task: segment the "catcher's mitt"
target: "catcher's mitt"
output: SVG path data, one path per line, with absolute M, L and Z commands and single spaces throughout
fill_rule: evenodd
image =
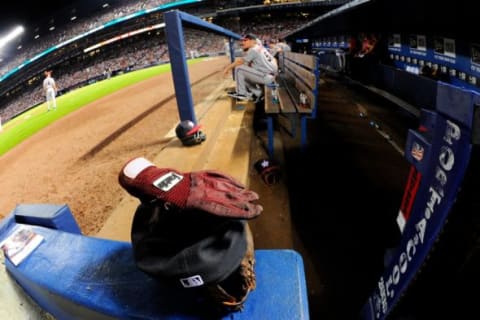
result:
M 239 266 L 228 278 L 217 284 L 211 284 L 206 286 L 206 291 L 208 296 L 214 304 L 228 311 L 238 311 L 242 309 L 247 298 L 250 292 L 256 288 L 256 278 L 254 270 L 255 261 L 253 236 L 249 227 L 246 223 L 246 228 L 247 248 L 246 253 Z

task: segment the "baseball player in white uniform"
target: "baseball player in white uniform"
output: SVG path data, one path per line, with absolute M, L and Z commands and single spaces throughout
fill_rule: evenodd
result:
M 56 102 L 56 96 L 58 89 L 58 88 L 55 81 L 51 76 L 52 72 L 51 70 L 47 70 L 44 72 L 45 78 L 43 82 L 43 87 L 46 97 L 47 107 L 47 111 L 54 110 L 56 110 L 57 107 Z
M 258 102 L 263 96 L 263 85 L 268 85 L 274 83 L 278 70 L 278 66 L 276 60 L 266 48 L 260 42 L 254 34 L 248 34 L 241 38 L 242 49 L 246 52 L 244 56 L 238 58 L 232 63 L 228 65 L 224 68 L 224 75 L 228 75 L 234 68 L 236 84 L 236 92 L 229 92 L 228 95 L 240 100 L 245 100 Z

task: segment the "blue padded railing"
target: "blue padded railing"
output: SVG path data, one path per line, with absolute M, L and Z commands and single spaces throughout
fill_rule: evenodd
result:
M 169 287 L 140 271 L 135 265 L 131 244 L 127 242 L 85 236 L 79 233 L 55 229 L 59 226 L 71 225 L 74 220 L 70 212 L 61 206 L 23 205 L 0 223 L 0 242 L 7 237 L 15 226 L 27 226 L 44 238 L 41 244 L 24 260 L 16 266 L 6 258 L 5 266 L 12 277 L 43 309 L 59 319 L 209 319 L 212 311 L 207 309 L 201 298 L 193 291 Z M 257 287 L 249 296 L 243 310 L 225 315 L 222 319 L 309 319 L 308 303 L 303 261 L 301 256 L 295 251 L 287 249 L 283 250 L 255 250 Z M 29 224 L 29 210 L 36 225 Z M 16 211 L 25 223 L 17 223 Z M 56 222 L 50 223 L 48 217 L 51 212 Z M 38 226 L 39 223 L 48 222 L 49 226 Z

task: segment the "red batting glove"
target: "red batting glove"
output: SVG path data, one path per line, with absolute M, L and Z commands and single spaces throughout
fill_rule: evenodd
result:
M 262 206 L 251 202 L 259 199 L 258 194 L 248 189 L 234 178 L 216 171 L 208 170 L 187 173 L 183 173 L 169 168 L 159 168 L 145 158 L 140 157 L 126 162 L 119 175 L 119 182 L 122 187 L 133 196 L 137 197 L 143 202 L 148 202 L 157 199 L 170 203 L 181 209 L 199 209 L 218 216 L 233 218 L 251 219 L 259 215 L 263 210 Z

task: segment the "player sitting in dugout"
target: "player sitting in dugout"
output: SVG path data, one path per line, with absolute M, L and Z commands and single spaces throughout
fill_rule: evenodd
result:
M 232 92 L 228 92 L 228 95 L 237 99 L 258 102 L 263 98 L 264 85 L 268 85 L 274 83 L 278 70 L 278 66 L 276 60 L 266 48 L 262 44 L 260 40 L 253 34 L 247 34 L 240 39 L 241 46 L 244 52 L 244 56 L 236 58 L 235 61 L 225 67 L 223 73 L 227 76 L 234 68 L 236 84 L 236 91 Z

